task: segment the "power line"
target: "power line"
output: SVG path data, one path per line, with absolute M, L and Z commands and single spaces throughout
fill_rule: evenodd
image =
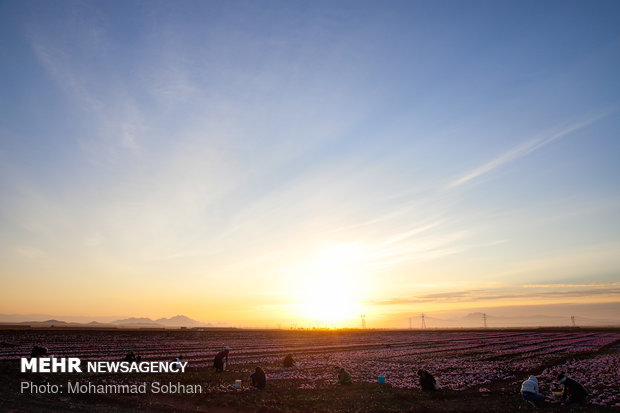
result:
M 423 312 L 421 315 L 421 329 L 426 329 L 425 316 Z
M 361 319 L 361 323 L 362 329 L 366 329 L 366 316 L 367 315 L 364 314 L 360 315 Z

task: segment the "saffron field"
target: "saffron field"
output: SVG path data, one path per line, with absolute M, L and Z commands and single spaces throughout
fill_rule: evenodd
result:
M 528 330 L 497 331 L 491 330 L 465 331 L 356 331 L 208 330 L 204 331 L 186 330 L 151 331 L 145 330 L 4 330 L 0 331 L 0 362 L 13 373 L 4 373 L 2 385 L 17 388 L 20 380 L 33 380 L 34 374 L 26 376 L 18 372 L 18 358 L 29 355 L 33 345 L 39 341 L 56 357 L 78 357 L 84 360 L 120 360 L 131 350 L 145 361 L 170 360 L 181 355 L 190 370 L 182 375 L 166 375 L 165 380 L 202 384 L 204 391 L 201 395 L 129 397 L 121 394 L 104 398 L 40 396 L 45 403 L 58 407 L 68 403 L 85 408 L 91 405 L 113 406 L 121 410 L 125 407 L 161 408 L 174 405 L 173 410 L 194 410 L 202 406 L 221 411 L 247 410 L 292 411 L 309 409 L 319 411 L 362 410 L 415 410 L 419 407 L 440 411 L 463 411 L 463 399 L 475 410 L 519 410 L 525 407 L 519 397 L 520 383 L 531 374 L 538 376 L 542 393 L 550 395 L 561 387 L 552 380 L 560 371 L 580 381 L 590 392 L 588 411 L 620 410 L 620 332 L 616 330 Z M 71 379 L 105 383 L 112 382 L 134 383 L 162 378 L 155 376 L 94 374 L 86 377 L 73 375 Z M 415 373 L 420 367 L 436 375 L 444 391 L 431 397 L 421 394 Z M 36 397 L 6 392 L 0 402 L 10 408 L 28 407 Z M 225 373 L 215 373 L 211 367 L 214 354 L 226 346 L 233 348 Z M 263 392 L 251 388 L 248 377 L 257 365 L 266 371 L 268 386 Z M 343 367 L 350 371 L 355 382 L 351 389 L 341 391 L 336 378 L 336 367 Z M 298 364 L 291 368 L 283 368 L 282 359 L 290 352 Z M 360 399 L 359 403 L 344 399 L 347 393 Z M 386 385 L 376 384 L 379 375 L 386 377 Z M 233 384 L 237 378 L 244 382 L 238 390 Z M 323 399 L 334 398 L 334 403 L 322 404 Z M 50 375 L 49 381 L 58 377 Z

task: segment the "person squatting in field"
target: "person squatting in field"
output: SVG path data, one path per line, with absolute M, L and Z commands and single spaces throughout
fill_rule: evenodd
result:
M 585 404 L 588 393 L 584 386 L 580 383 L 575 380 L 568 377 L 563 373 L 559 373 L 557 377 L 557 381 L 564 386 L 564 389 L 561 400 L 562 403 L 570 404 L 576 402 L 581 404 Z
M 225 366 L 228 362 L 228 356 L 231 349 L 230 347 L 226 347 L 225 349 L 217 353 L 214 359 L 214 363 L 213 366 L 215 367 L 216 371 L 223 371 L 225 367 Z
M 527 401 L 537 407 L 543 405 L 546 399 L 544 395 L 539 392 L 539 386 L 537 378 L 531 374 L 528 379 L 523 382 L 521 388 L 521 392 L 523 399 Z
M 262 368 L 260 367 L 256 367 L 255 372 L 252 374 L 250 376 L 252 382 L 252 386 L 253 386 L 260 389 L 264 389 L 266 385 L 266 377 L 264 372 Z
M 419 380 L 422 391 L 429 392 L 433 392 L 440 389 L 439 385 L 437 381 L 433 375 L 428 372 L 421 369 L 417 371 L 417 375 L 419 376 Z
M 283 363 L 283 367 L 287 368 L 292 367 L 293 367 L 294 363 L 294 360 L 292 354 L 288 354 L 284 359 Z
M 133 351 L 130 351 L 125 357 L 123 360 L 123 361 L 132 362 L 137 362 L 137 363 L 141 362 L 141 358 L 142 359 L 140 355 L 136 356 Z
M 338 384 L 344 385 L 348 385 L 352 384 L 352 377 L 350 373 L 346 370 L 344 368 L 340 368 L 339 370 L 338 377 Z
M 40 344 L 38 341 L 33 348 L 31 352 L 31 358 L 36 358 L 43 357 L 48 355 L 48 349 Z
M 176 368 L 180 368 L 181 364 L 182 355 L 180 355 L 174 359 L 173 362 L 172 366 L 174 366 Z

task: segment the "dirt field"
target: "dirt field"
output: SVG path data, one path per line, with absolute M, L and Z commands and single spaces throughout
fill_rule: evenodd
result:
M 561 388 L 551 380 L 560 370 L 584 384 L 590 393 L 588 406 L 562 406 L 553 403 L 544 411 L 620 411 L 620 330 L 584 330 L 384 331 L 319 331 L 177 330 L 161 331 L 27 329 L 23 330 L 0 330 L 0 411 L 206 411 L 210 412 L 333 411 L 425 411 L 434 412 L 528 411 L 533 409 L 520 398 L 520 383 L 531 373 L 539 378 L 542 393 L 550 395 Z M 187 372 L 182 374 L 20 373 L 18 359 L 28 355 L 38 341 L 57 357 L 79 357 L 83 361 L 120 360 L 131 350 L 145 361 L 171 360 L 180 355 L 189 363 Z M 66 393 L 67 382 L 87 384 L 146 384 L 147 392 L 143 394 L 122 394 Z M 443 389 L 434 395 L 420 392 L 415 373 L 421 367 L 435 374 Z M 56 394 L 20 392 L 20 382 L 64 385 L 65 392 Z M 211 366 L 214 354 L 225 346 L 233 347 L 226 371 L 217 374 Z M 152 393 L 153 382 L 187 388 L 197 384 L 202 393 Z M 260 364 L 267 374 L 267 389 L 259 390 L 250 387 L 249 375 Z M 344 367 L 352 373 L 354 383 L 350 386 L 339 386 L 336 381 L 336 367 Z M 291 368 L 283 368 L 282 360 L 289 352 L 299 364 Z M 386 376 L 386 385 L 377 384 L 378 375 Z M 234 380 L 242 380 L 241 389 L 234 389 Z

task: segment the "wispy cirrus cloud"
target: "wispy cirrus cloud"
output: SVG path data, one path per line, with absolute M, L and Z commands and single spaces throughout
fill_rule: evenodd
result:
M 505 289 L 495 289 L 485 288 L 427 294 L 412 296 L 395 297 L 384 300 L 370 301 L 369 304 L 374 305 L 399 305 L 408 304 L 431 303 L 478 302 L 477 301 L 514 299 L 529 300 L 536 300 L 590 297 L 599 297 L 603 296 L 614 297 L 620 296 L 620 283 L 611 282 L 613 283 L 597 283 L 577 285 L 575 284 L 547 284 L 523 286 L 525 288 L 546 288 L 553 285 L 559 288 L 569 288 L 564 290 L 526 291 L 517 291 Z M 582 288 L 584 287 L 601 287 L 599 288 Z
M 453 189 L 492 171 L 508 163 L 512 162 L 529 154 L 569 134 L 592 124 L 608 115 L 611 112 L 607 111 L 590 117 L 580 122 L 571 125 L 556 132 L 526 141 L 516 146 L 492 160 L 476 168 L 452 181 L 446 185 L 446 189 Z
M 561 283 L 539 284 L 527 284 L 522 286 L 525 288 L 573 288 L 596 287 L 600 287 L 604 286 L 613 287 L 620 287 L 620 282 L 594 282 L 592 283 Z
M 78 139 L 82 147 L 94 154 L 108 153 L 113 155 L 119 151 L 127 151 L 136 152 L 139 148 L 139 136 L 146 130 L 144 114 L 126 84 L 110 78 L 104 79 L 100 74 L 99 65 L 105 65 L 107 42 L 101 29 L 95 38 L 86 35 L 82 36 L 83 32 L 76 36 L 83 37 L 77 50 L 69 51 L 65 39 L 33 31 L 29 35 L 30 46 L 38 62 L 58 86 L 77 106 L 94 119 L 93 130 L 97 135 L 96 139 L 82 136 Z M 96 56 L 104 62 L 92 62 L 88 60 Z

